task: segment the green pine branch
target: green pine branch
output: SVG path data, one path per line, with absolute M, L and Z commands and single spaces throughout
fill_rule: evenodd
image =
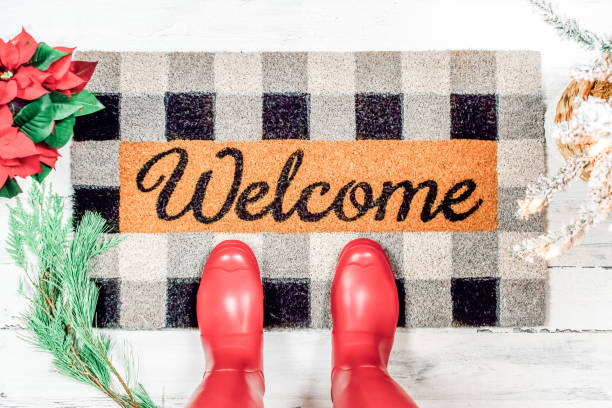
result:
M 29 300 L 30 305 L 22 315 L 22 320 L 29 332 L 26 339 L 38 348 L 53 355 L 53 363 L 58 372 L 76 380 L 94 386 L 123 408 L 152 408 L 156 406 L 140 383 L 124 380 L 110 359 L 112 344 L 110 337 L 93 327 L 99 290 L 90 277 L 91 262 L 94 257 L 118 244 L 119 240 L 103 238 L 109 229 L 105 221 L 98 213 L 86 212 L 75 230 L 71 229 L 72 219 L 65 215 L 63 198 L 56 194 L 33 182 L 25 204 L 19 199 L 14 207 L 9 207 L 9 233 L 7 241 L 7 251 L 24 272 L 19 291 Z
M 550 2 L 543 0 L 529 0 L 530 3 L 539 11 L 546 22 L 558 31 L 559 35 L 563 38 L 572 40 L 589 50 L 594 50 L 607 55 L 612 55 L 612 38 L 608 35 L 601 35 L 581 27 L 576 19 L 563 17 L 558 15 Z

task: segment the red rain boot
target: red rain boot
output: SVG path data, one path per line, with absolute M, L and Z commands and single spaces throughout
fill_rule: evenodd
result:
M 334 408 L 375 408 L 379 407 L 412 408 L 417 407 L 407 393 L 388 375 L 387 366 L 398 318 L 399 306 L 396 284 L 386 255 L 380 244 L 368 239 L 356 239 L 347 244 L 339 256 L 336 272 L 331 291 L 331 309 L 333 322 L 332 343 L 332 355 L 333 365 L 331 379 L 331 394 Z
M 197 315 L 206 361 L 206 370 L 203 381 L 194 394 L 188 406 L 192 408 L 262 408 L 265 388 L 262 361 L 263 331 L 263 293 L 257 261 L 251 249 L 241 241 L 223 241 L 213 249 L 204 268 L 197 297 Z

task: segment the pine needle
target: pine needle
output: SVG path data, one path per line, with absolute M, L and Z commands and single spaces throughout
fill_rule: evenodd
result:
M 64 200 L 57 194 L 47 191 L 46 187 L 34 183 L 24 203 L 18 199 L 15 206 L 9 208 L 7 251 L 19 267 L 24 270 L 25 279 L 20 279 L 20 293 L 30 301 L 30 305 L 22 315 L 22 320 L 29 333 L 26 339 L 36 347 L 52 355 L 54 365 L 58 372 L 76 380 L 94 386 L 123 408 L 154 408 L 155 404 L 139 382 L 132 386 L 124 380 L 111 361 L 110 357 L 112 346 L 110 337 L 93 327 L 99 290 L 90 277 L 91 262 L 94 257 L 118 244 L 121 240 L 104 238 L 110 227 L 98 213 L 86 212 L 74 232 L 71 226 L 73 221 L 64 215 Z
M 576 19 L 563 17 L 557 14 L 550 2 L 543 0 L 528 0 L 541 14 L 545 22 L 557 30 L 561 37 L 572 40 L 589 50 L 594 50 L 607 55 L 612 55 L 612 38 L 608 35 L 601 35 L 581 27 Z

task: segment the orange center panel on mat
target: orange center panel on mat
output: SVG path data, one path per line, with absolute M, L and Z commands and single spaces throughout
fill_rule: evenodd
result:
M 379 232 L 402 231 L 493 231 L 497 229 L 497 143 L 493 141 L 471 140 L 427 141 L 292 141 L 268 140 L 252 142 L 180 141 L 167 142 L 120 142 L 120 232 L 154 233 L 211 231 L 216 232 L 274 232 L 287 233 L 356 231 Z

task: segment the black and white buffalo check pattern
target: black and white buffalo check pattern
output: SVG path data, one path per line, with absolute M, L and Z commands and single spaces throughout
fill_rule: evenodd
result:
M 335 140 L 376 139 L 484 139 L 498 142 L 499 227 L 497 232 L 452 232 L 257 234 L 205 233 L 127 234 L 121 245 L 98 258 L 92 272 L 101 289 L 96 323 L 102 327 L 151 328 L 196 326 L 195 299 L 201 271 L 211 249 L 223 239 L 239 239 L 251 245 L 259 261 L 264 287 L 266 327 L 330 327 L 329 293 L 337 256 L 347 242 L 362 235 L 376 240 L 385 248 L 392 262 L 400 298 L 400 326 L 412 327 L 477 326 L 532 326 L 544 323 L 547 277 L 545 264 L 528 264 L 512 257 L 509 248 L 520 239 L 544 231 L 544 218 L 522 221 L 515 217 L 515 207 L 527 184 L 545 172 L 544 108 L 541 93 L 539 53 L 527 51 L 421 51 L 417 52 L 277 53 L 145 53 L 79 52 L 77 58 L 100 61 L 88 88 L 97 94 L 107 109 L 78 119 L 71 151 L 75 220 L 87 209 L 99 211 L 118 234 L 119 196 L 118 153 L 120 141 L 163 141 L 175 139 L 200 139 L 218 141 L 276 139 Z

